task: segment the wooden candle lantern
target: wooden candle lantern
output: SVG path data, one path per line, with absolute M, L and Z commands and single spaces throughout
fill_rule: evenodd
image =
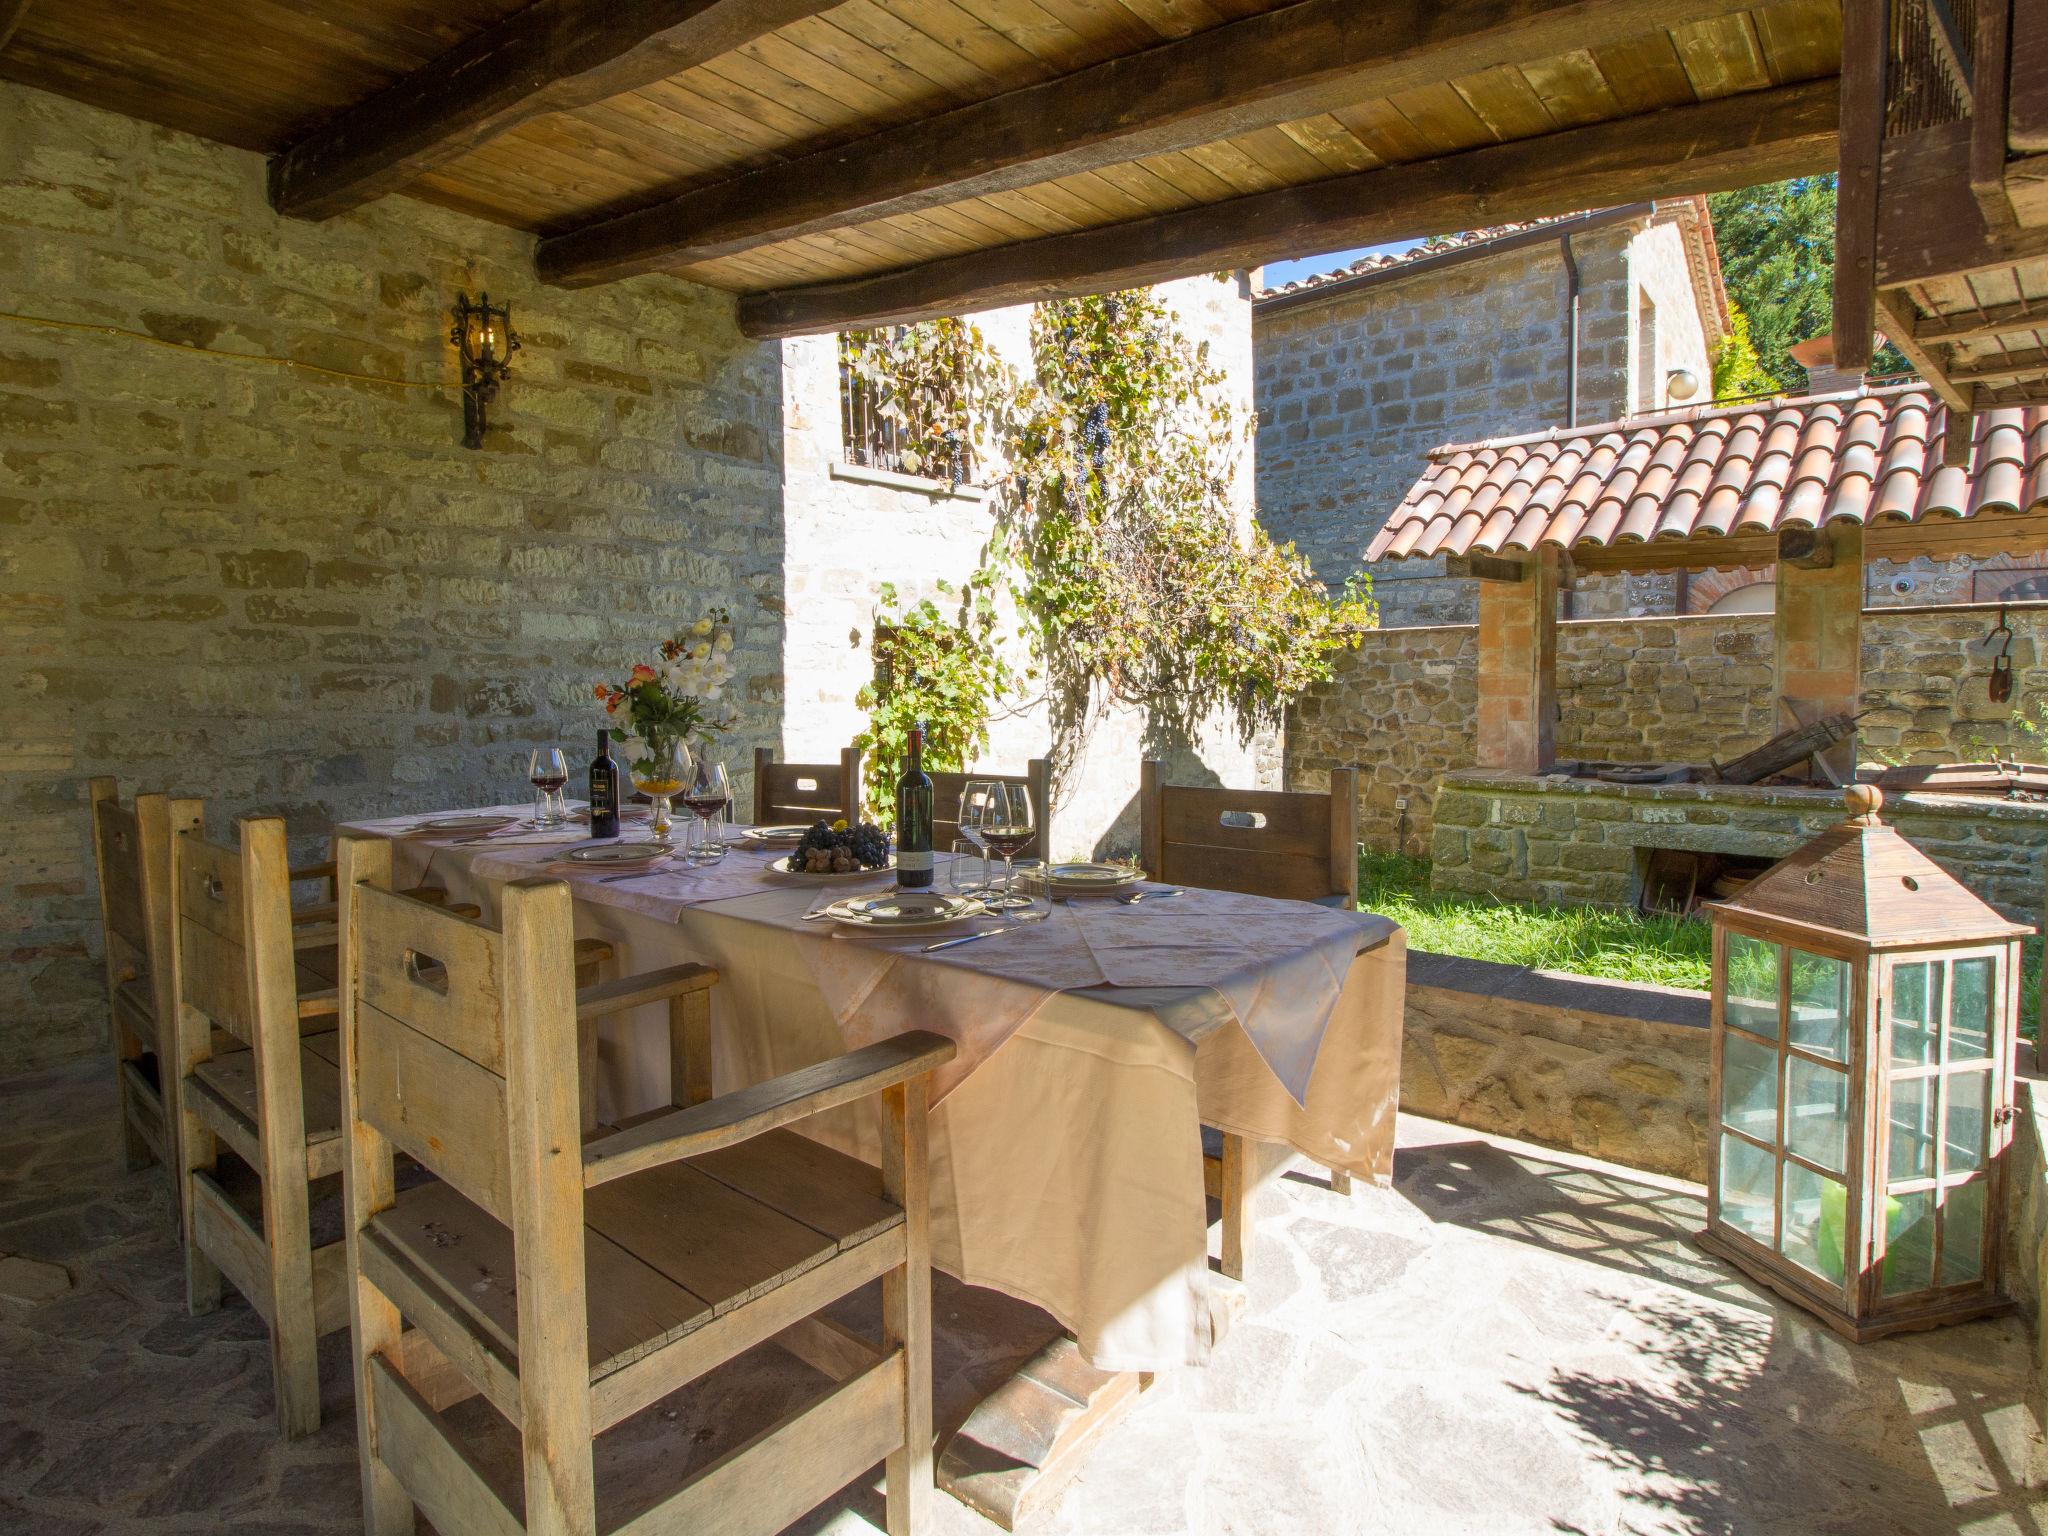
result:
M 1881 791 L 1859 784 L 1844 791 L 1850 815 L 1728 900 L 1707 905 L 1713 924 L 1710 1200 L 1703 1245 L 1856 1341 L 2001 1310 L 1997 1243 L 2004 1148 L 2009 1140 L 2021 938 L 2033 930 L 2000 916 L 1880 819 Z

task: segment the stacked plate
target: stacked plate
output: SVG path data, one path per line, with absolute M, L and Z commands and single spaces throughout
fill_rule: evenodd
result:
M 649 867 L 670 857 L 674 850 L 668 845 L 650 842 L 607 842 L 572 848 L 565 854 L 566 861 L 575 865 L 618 870 L 635 870 Z
M 1058 862 L 1047 867 L 1051 895 L 1058 897 L 1107 894 L 1121 891 L 1144 880 L 1144 871 L 1131 865 L 1099 862 Z
M 792 846 L 800 841 L 809 829 L 808 825 L 798 824 L 784 824 L 746 828 L 740 835 L 742 842 L 748 845 L 761 847 Z
M 981 902 L 940 892 L 895 891 L 879 896 L 851 897 L 832 903 L 824 913 L 839 924 L 869 931 L 914 932 L 949 926 L 984 912 Z
M 458 834 L 482 835 L 510 826 L 519 819 L 515 816 L 499 814 L 459 814 L 433 818 L 414 825 L 406 835 L 413 836 L 442 836 Z

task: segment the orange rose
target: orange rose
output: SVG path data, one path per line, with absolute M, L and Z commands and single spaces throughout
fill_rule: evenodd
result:
M 634 686 L 655 680 L 656 674 L 654 669 L 649 665 L 642 663 L 634 667 L 629 680 L 629 685 Z
M 608 690 L 607 685 L 601 683 L 594 685 L 593 692 L 594 696 L 599 699 L 605 699 L 608 694 Z

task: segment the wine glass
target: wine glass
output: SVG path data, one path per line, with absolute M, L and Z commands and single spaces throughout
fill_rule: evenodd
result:
M 645 742 L 642 755 L 634 757 L 629 770 L 635 789 L 650 797 L 649 820 L 653 841 L 664 844 L 670 843 L 673 824 L 671 798 L 685 789 L 692 770 L 691 755 L 680 737 L 667 737 Z
M 529 780 L 535 792 L 534 825 L 541 828 L 555 827 L 566 819 L 563 797 L 567 779 L 567 767 L 564 755 L 557 746 L 536 747 L 531 754 L 529 766 Z
M 695 844 L 686 852 L 686 859 L 695 864 L 714 864 L 725 856 L 725 845 L 713 837 L 713 824 L 730 800 L 729 782 L 724 764 L 706 755 L 698 755 L 683 796 L 683 803 L 698 817 L 700 832 Z
M 1016 854 L 1031 842 L 1035 831 L 1035 819 L 1029 791 L 1025 785 L 998 780 L 969 781 L 962 792 L 962 830 L 1004 861 L 999 895 L 984 903 L 992 910 L 1017 910 L 1030 905 L 1029 899 L 1015 895 L 1013 862 Z

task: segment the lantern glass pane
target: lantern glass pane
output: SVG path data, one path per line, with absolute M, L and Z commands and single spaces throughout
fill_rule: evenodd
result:
M 1932 1065 L 1938 1058 L 1938 1036 L 1942 1005 L 1944 971 L 1939 963 L 1894 964 L 1892 971 L 1891 1028 L 1890 1063 L 1897 1068 Z
M 1989 1059 L 1990 1053 L 1995 967 L 1991 957 L 1981 956 L 1954 962 L 1952 1019 L 1949 1046 L 1949 1061 Z
M 1934 1124 L 1936 1079 L 1924 1076 L 1892 1080 L 1890 1087 L 1888 1178 L 1892 1180 L 1931 1178 L 1934 1174 Z
M 1784 1166 L 1784 1220 L 1782 1252 L 1786 1258 L 1833 1284 L 1839 1284 L 1843 1278 L 1847 1191 L 1845 1185 L 1789 1161 Z
M 1851 990 L 1850 967 L 1845 961 L 1791 950 L 1789 1037 L 1792 1043 L 1812 1053 L 1840 1061 L 1847 1060 Z
M 1779 1039 L 1778 997 L 1781 946 L 1730 932 L 1727 945 L 1727 980 L 1724 1011 L 1727 1024 L 1773 1040 Z
M 1849 1087 L 1847 1073 L 1788 1055 L 1786 1059 L 1786 1146 L 1792 1151 L 1837 1173 L 1845 1170 L 1848 1120 Z
M 1725 1034 L 1722 1070 L 1722 1123 L 1760 1141 L 1775 1145 L 1778 1139 L 1776 1074 L 1779 1052 L 1733 1034 Z
M 1942 1218 L 1942 1253 L 1940 1283 L 1946 1285 L 1972 1283 L 1982 1278 L 1985 1217 L 1989 1184 L 1987 1179 L 1981 1179 L 1946 1190 Z
M 1720 1137 L 1719 1211 L 1722 1221 L 1768 1248 L 1774 1243 L 1775 1158 L 1736 1137 Z
M 1933 1283 L 1934 1193 L 1931 1189 L 1893 1195 L 1886 1200 L 1886 1249 L 1882 1267 L 1881 1289 L 1884 1294 L 1893 1295 L 1926 1289 Z
M 1945 1124 L 1945 1176 L 1971 1171 L 1986 1165 L 1992 1075 L 1988 1068 L 1950 1074 L 1947 1079 L 1948 1101 Z

